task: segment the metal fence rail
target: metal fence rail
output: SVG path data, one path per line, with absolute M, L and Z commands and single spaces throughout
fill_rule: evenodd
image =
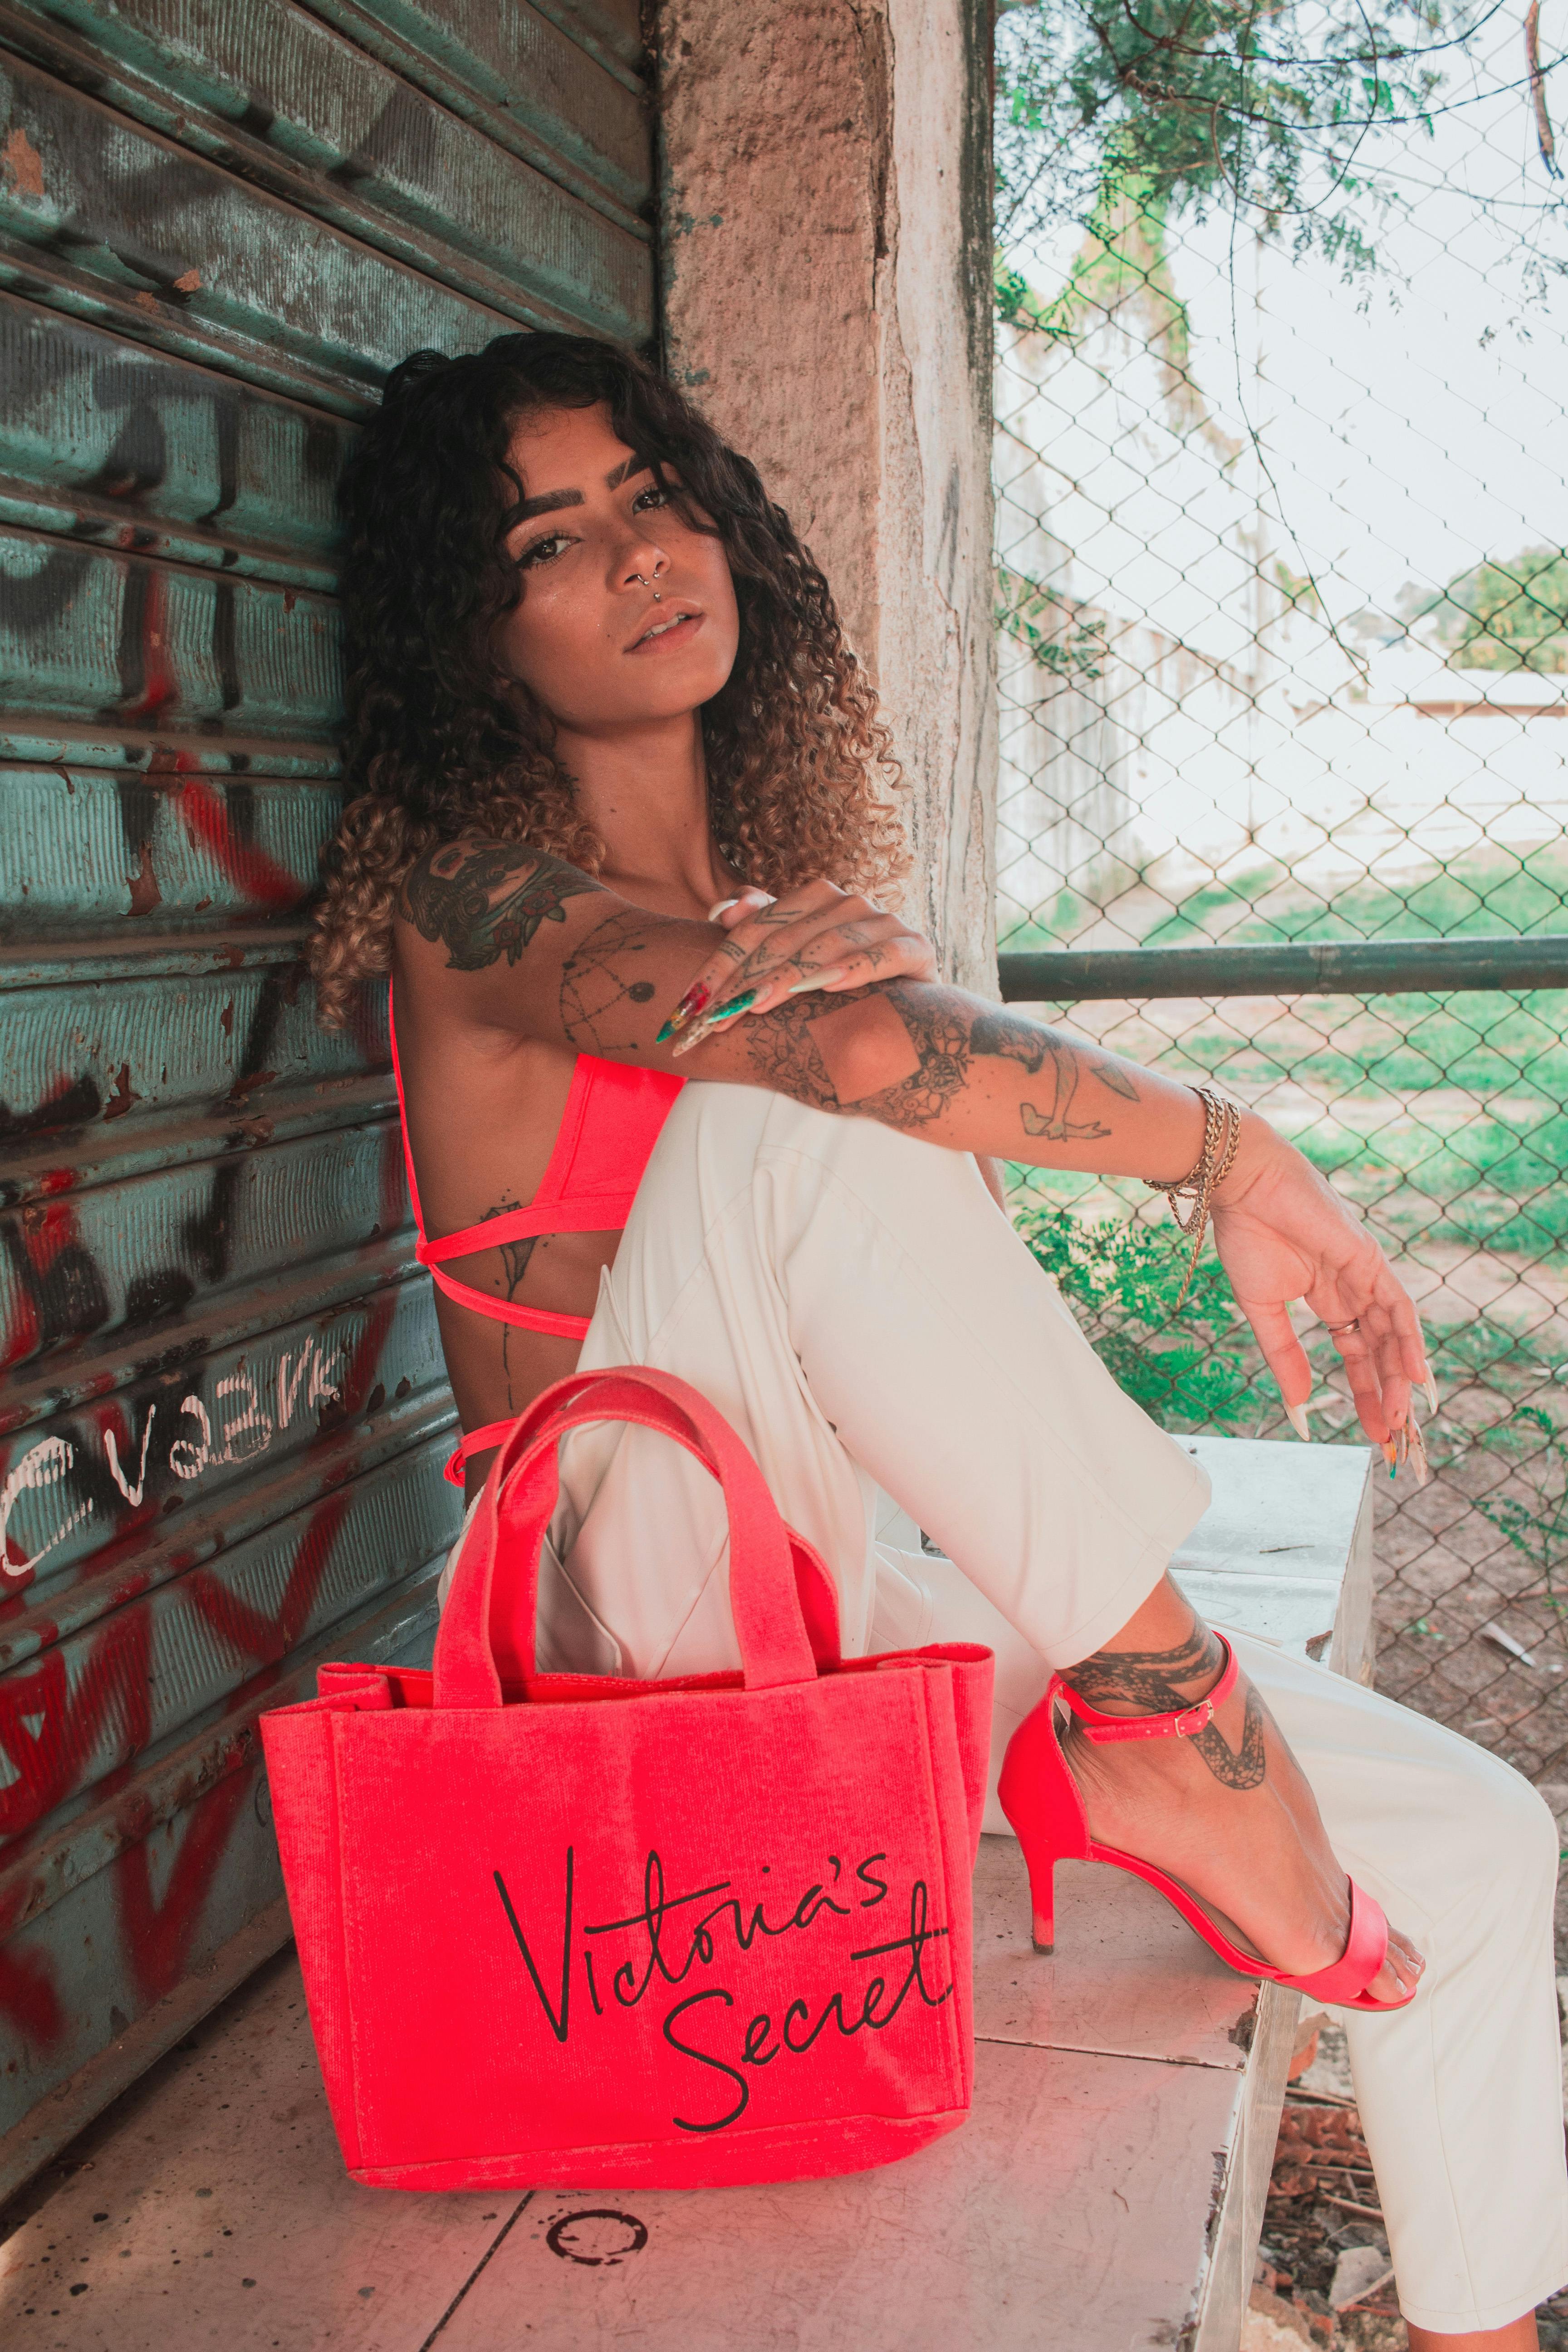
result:
M 1381 1495 L 1378 1685 L 1500 1751 L 1540 1781 L 1568 1780 L 1568 1457 L 1562 1398 L 1565 1363 L 1562 1075 L 1541 1095 L 1568 1026 L 1568 939 L 1528 942 L 1393 943 L 1318 950 L 1252 948 L 1002 956 L 1002 992 L 1171 1075 L 1210 1076 L 1272 1118 L 1357 1202 L 1418 1300 L 1443 1406 L 1426 1432 L 1435 1480 L 1418 1492 L 1405 1476 Z M 1061 1177 L 1015 1170 L 1015 1211 L 1117 1371 L 1166 1425 L 1289 1437 L 1274 1388 L 1217 1273 L 1200 1284 L 1181 1318 L 1169 1317 L 1182 1257 L 1161 1210 L 1137 1185 Z M 1303 1318 L 1303 1336 L 1319 1378 L 1313 1435 L 1363 1443 L 1331 1343 Z M 1428 1084 L 1421 1033 L 1446 1033 L 1449 1086 Z

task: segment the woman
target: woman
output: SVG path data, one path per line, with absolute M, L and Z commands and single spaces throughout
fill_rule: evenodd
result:
M 323 1018 L 344 1021 L 365 978 L 391 971 L 410 1160 L 474 1497 L 503 1423 L 574 1367 L 643 1360 L 687 1377 L 716 1401 L 759 1458 L 781 1508 L 834 1566 L 848 1648 L 980 1638 L 997 1650 L 999 1727 L 1033 1726 L 1009 1769 L 1047 1942 L 1048 1840 L 1027 1818 L 1067 1758 L 1098 1841 L 1171 1874 L 1277 1969 L 1327 1981 L 1342 2000 L 1413 2346 L 1533 2346 L 1532 2307 L 1568 2276 L 1550 1918 L 1556 1840 L 1540 1799 L 1495 1759 L 1386 1701 L 1238 1636 L 1238 1675 L 1164 1570 L 1207 1498 L 1201 1472 L 1116 1390 L 987 1194 L 989 1155 L 1172 1182 L 1192 1174 L 1233 1284 L 1285 1396 L 1299 1414 L 1310 1378 L 1286 1310 L 1300 1297 L 1333 1328 L 1370 1438 L 1405 1431 L 1426 1364 L 1415 1313 L 1373 1243 L 1265 1121 L 938 983 L 929 945 L 864 895 L 903 870 L 887 739 L 820 574 L 752 468 L 641 362 L 600 344 L 540 334 L 452 362 L 419 353 L 395 373 L 347 482 L 352 804 L 333 852 L 314 956 Z M 570 1439 L 540 1624 L 543 1656 L 587 1670 L 666 1675 L 733 1663 L 716 1495 L 681 1453 L 637 1430 L 593 1429 Z M 885 1541 L 896 1505 L 950 1557 L 933 1560 Z M 1060 1750 L 1041 1695 L 1054 1668 L 1079 1716 Z M 1403 1925 L 1370 1939 L 1344 1862 Z M 1113 1717 L 1179 1736 L 1105 1738 Z

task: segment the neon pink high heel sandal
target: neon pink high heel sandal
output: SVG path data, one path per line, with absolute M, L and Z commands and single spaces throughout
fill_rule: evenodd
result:
M 1044 1698 L 1018 1727 L 1009 1744 L 997 1787 L 1002 1809 L 1022 1844 L 1029 1876 L 1035 1947 L 1045 1953 L 1054 1948 L 1054 1870 L 1060 1860 L 1087 1860 L 1110 1864 L 1142 1877 L 1169 1901 L 1223 1960 L 1241 1974 L 1264 1979 L 1331 2004 L 1372 2011 L 1400 2010 L 1415 1998 L 1414 1990 L 1394 2000 L 1373 2000 L 1365 1991 L 1384 1965 L 1388 1943 L 1387 1920 L 1376 1902 L 1351 1880 L 1351 1923 L 1345 1950 L 1339 1960 L 1308 1976 L 1291 1975 L 1238 1948 L 1215 1926 L 1194 1896 L 1156 1865 L 1091 1838 L 1081 1797 L 1061 1749 L 1055 1712 L 1059 1700 L 1082 1722 L 1087 1738 L 1097 1743 L 1193 1736 L 1205 1727 L 1236 1684 L 1239 1669 L 1231 1645 L 1216 1634 L 1226 1654 L 1225 1671 L 1209 1695 L 1187 1707 L 1155 1717 L 1122 1717 L 1102 1713 L 1056 1675 Z

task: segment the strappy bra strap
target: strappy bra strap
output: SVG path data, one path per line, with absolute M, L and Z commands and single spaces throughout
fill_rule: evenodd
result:
M 465 1466 L 468 1457 L 500 1446 L 516 1425 L 515 1417 L 490 1423 L 463 1433 L 458 1446 L 445 1465 L 444 1475 L 447 1482 L 461 1488 L 466 1485 Z
M 515 1328 L 538 1331 L 550 1336 L 584 1339 L 591 1318 L 523 1307 L 489 1296 L 435 1267 L 431 1270 L 436 1285 L 457 1304 Z
M 618 1232 L 625 1228 L 636 1191 L 623 1187 L 616 1190 L 574 1194 L 570 1200 L 536 1198 L 531 1203 L 435 1240 L 421 1238 L 416 1252 L 421 1263 L 432 1266 L 519 1240 L 564 1233 Z

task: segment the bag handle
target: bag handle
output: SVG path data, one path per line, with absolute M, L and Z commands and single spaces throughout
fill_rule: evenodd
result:
M 638 1423 L 669 1436 L 704 1465 L 722 1488 L 731 1530 L 730 1593 L 747 1690 L 815 1680 L 816 1664 L 796 1588 L 795 1552 L 759 1468 L 724 1417 L 694 1388 L 678 1377 L 644 1367 L 628 1366 L 572 1375 L 546 1390 L 518 1421 L 492 1466 L 443 1612 L 434 1655 L 434 1700 L 437 1706 L 500 1708 L 503 1700 L 493 1645 L 495 1603 L 505 1600 L 513 1649 L 526 1675 L 534 1672 L 539 1556 L 559 1492 L 558 1443 L 571 1427 L 609 1421 Z M 821 1594 L 812 1603 L 813 1632 L 821 1639 Z M 505 1538 L 504 1591 L 496 1583 Z

